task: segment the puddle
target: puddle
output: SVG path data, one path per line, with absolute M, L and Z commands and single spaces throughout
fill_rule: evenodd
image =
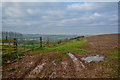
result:
M 28 65 L 26 66 L 30 67 L 32 67 L 30 66 L 34 63 L 32 62 L 26 64 Z
M 52 61 L 52 63 L 55 67 L 56 65 L 55 61 Z
M 30 64 L 33 64 L 33 62 L 30 62 Z
M 50 74 L 50 78 L 56 78 L 57 77 L 56 74 L 56 70 L 54 68 L 53 71 L 51 75 Z M 53 63 L 52 64 L 55 66 L 56 66 L 55 60 L 51 62 Z
M 78 55 L 79 57 L 81 56 L 79 55 Z
M 77 59 L 73 54 L 69 53 L 67 53 L 71 58 L 72 59 L 74 64 L 75 64 L 76 70 L 77 71 L 81 71 L 82 68 L 86 68 L 85 67 L 82 62 Z
M 69 64 L 65 61 L 60 63 L 64 65 L 64 69 L 68 68 L 67 67 L 67 64 Z
M 29 78 L 35 78 L 35 75 L 38 75 L 41 71 L 43 68 L 43 66 L 47 63 L 42 63 L 42 64 L 37 66 L 34 70 L 29 73 Z
M 77 61 L 77 59 L 73 54 L 69 53 L 66 53 L 74 60 L 72 61 Z
M 104 56 L 101 56 L 101 57 L 98 55 L 94 56 L 89 56 L 85 58 L 83 57 L 84 58 L 80 58 L 86 62 L 90 63 L 91 61 L 98 62 L 103 60 L 104 58 Z
M 56 72 L 52 72 L 51 76 L 49 77 L 51 78 L 56 78 L 57 76 L 56 77 Z M 53 76 L 54 77 L 52 77 L 52 76 Z

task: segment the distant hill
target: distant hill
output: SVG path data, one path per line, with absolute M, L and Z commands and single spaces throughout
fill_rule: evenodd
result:
M 37 38 L 42 37 L 44 39 L 42 40 L 47 40 L 49 36 L 50 41 L 62 40 L 67 39 L 73 38 L 79 36 L 77 35 L 49 35 L 37 34 L 24 34 L 22 35 L 26 38 L 31 38 L 36 37 Z
M 38 41 L 41 36 L 43 40 L 44 41 L 48 40 L 48 36 L 49 38 L 49 40 L 52 41 L 56 41 L 60 40 L 69 39 L 81 36 L 86 36 L 84 37 L 93 36 L 91 35 L 54 35 L 56 34 L 52 35 L 48 34 L 49 35 L 45 34 L 23 34 L 16 32 L 9 32 L 3 31 L 2 34 L 2 39 L 5 40 L 11 40 L 15 38 L 20 38 L 18 39 L 26 38 L 28 40 L 33 40 L 31 39 L 36 38 Z

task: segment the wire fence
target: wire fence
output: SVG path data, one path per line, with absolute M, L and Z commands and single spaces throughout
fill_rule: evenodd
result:
M 17 52 L 23 52 L 31 50 L 35 50 L 33 49 L 38 48 L 40 47 L 40 39 L 38 38 L 30 38 L 32 39 L 26 38 L 17 38 Z
M 47 37 L 43 39 L 41 38 L 43 37 L 28 37 L 24 38 L 15 38 L 8 40 L 2 40 L 2 45 L 1 44 L 0 46 L 2 46 L 2 49 L 3 54 L 9 53 L 13 51 L 11 51 L 12 47 L 13 46 L 13 47 L 16 46 L 14 49 L 14 52 L 25 52 L 37 49 L 38 48 L 48 46 L 51 44 L 56 45 L 54 44 L 59 44 L 64 41 L 68 41 L 68 39 L 60 40 L 50 39 L 52 38 Z M 14 44 L 15 42 L 15 45 L 11 45 L 12 44 Z M 14 42 L 11 42 L 12 41 Z
M 10 37 L 11 38 L 6 37 L 2 39 L 2 41 L 6 41 L 6 42 L 3 43 L 3 42 L 2 43 L 0 47 L 2 46 L 2 51 L 4 55 L 3 49 L 4 50 L 9 51 L 4 53 L 9 53 L 13 51 L 10 51 L 11 47 L 11 45 L 9 44 L 14 43 L 16 44 L 16 49 L 13 50 L 17 50 L 15 51 L 19 53 L 20 52 L 25 52 L 33 50 L 38 49 L 41 47 L 43 47 L 48 46 L 48 48 L 51 43 L 54 47 L 56 44 L 60 44 L 62 42 L 66 42 L 70 40 L 76 39 L 81 37 L 85 37 L 83 36 L 71 38 L 57 39 L 55 38 L 57 37 L 49 37 L 51 36 L 43 37 L 17 37 L 16 35 L 15 39 L 13 36 L 12 38 Z M 13 40 L 16 39 L 16 42 L 11 42 L 9 41 Z M 3 45 L 4 43 L 6 47 L 7 45 L 7 50 Z

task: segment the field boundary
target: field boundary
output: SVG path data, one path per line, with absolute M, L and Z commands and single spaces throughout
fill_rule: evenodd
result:
M 3 54 L 16 53 L 17 51 L 17 41 L 15 37 L 14 40 L 1 40 L 2 44 L 3 45 L 0 45 L 2 48 L 2 52 Z

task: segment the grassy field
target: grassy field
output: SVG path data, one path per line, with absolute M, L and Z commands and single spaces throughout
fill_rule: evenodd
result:
M 18 52 L 23 52 L 28 50 L 32 50 L 36 48 L 40 47 L 40 44 L 33 45 L 29 44 L 25 45 L 18 45 L 17 48 Z
M 39 48 L 41 49 L 37 52 L 45 52 L 54 51 L 56 53 L 64 54 L 68 52 L 72 52 L 75 53 L 76 52 L 77 53 L 86 52 L 88 51 L 83 49 L 77 48 L 87 42 L 87 40 L 88 39 L 85 38 L 81 39 L 81 41 L 76 40 L 72 40 L 68 42 L 64 42 L 60 44 L 57 44 L 54 46 L 53 47 L 51 43 L 49 47 L 47 46 L 46 46 L 42 48 Z

